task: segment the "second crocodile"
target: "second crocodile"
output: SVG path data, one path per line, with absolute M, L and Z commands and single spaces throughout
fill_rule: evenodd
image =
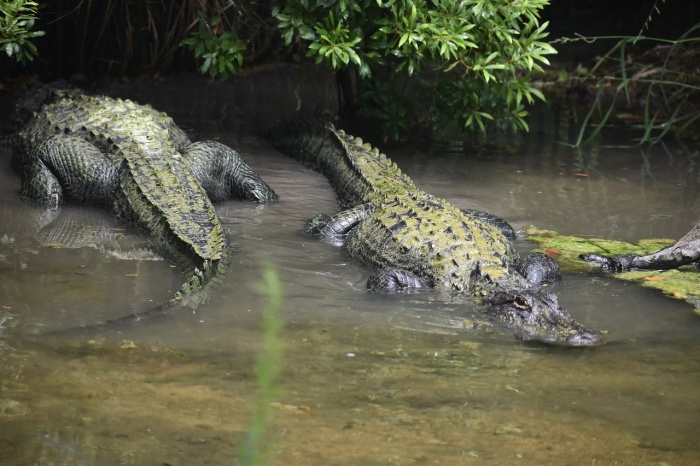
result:
M 601 335 L 576 322 L 558 303 L 557 296 L 544 290 L 541 282 L 551 279 L 558 271 L 542 254 L 522 261 L 508 239 L 494 224 L 498 219 L 487 214 L 463 211 L 421 190 L 385 155 L 327 123 L 313 121 L 294 123 L 269 134 L 268 138 L 278 149 L 327 176 L 344 210 L 331 218 L 322 214 L 310 221 L 310 231 L 323 238 L 342 245 L 345 253 L 354 259 L 378 269 L 368 280 L 369 290 L 408 290 L 427 286 L 472 295 L 486 313 L 513 330 L 522 339 L 571 346 L 594 346 L 604 343 Z
M 235 197 L 261 202 L 275 201 L 277 196 L 242 159 L 238 153 L 225 145 L 212 141 L 191 142 L 187 135 L 166 114 L 130 101 L 101 96 L 90 96 L 76 90 L 50 91 L 47 96 L 48 101 L 12 139 L 15 162 L 23 170 L 21 196 L 54 210 L 64 201 L 104 206 L 129 224 L 148 234 L 156 246 L 182 267 L 188 278 L 175 295 L 154 311 L 159 311 L 184 302 L 196 308 L 204 290 L 227 261 L 227 247 L 224 229 L 211 203 Z M 131 317 L 141 317 L 152 310 Z

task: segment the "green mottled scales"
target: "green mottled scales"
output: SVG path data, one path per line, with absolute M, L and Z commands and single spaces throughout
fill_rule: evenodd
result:
M 462 210 L 421 190 L 385 155 L 328 124 L 320 122 L 299 122 L 269 133 L 269 138 L 279 149 L 328 177 L 344 210 L 335 216 L 318 215 L 309 223 L 309 231 L 326 240 L 342 245 L 347 256 L 378 269 L 368 280 L 368 289 L 375 291 L 397 291 L 415 289 L 425 286 L 472 294 L 484 308 L 485 312 L 513 329 L 517 335 L 525 339 L 575 346 L 588 346 L 603 343 L 600 335 L 577 323 L 566 311 L 559 307 L 556 296 L 542 288 L 542 284 L 558 275 L 556 264 L 541 254 L 534 254 L 523 262 L 504 233 L 512 229 L 502 220 L 484 212 Z
M 55 209 L 64 201 L 100 205 L 108 208 L 119 217 L 145 233 L 186 271 L 189 278 L 181 288 L 162 308 L 180 303 L 187 297 L 190 304 L 199 302 L 194 292 L 200 291 L 226 262 L 227 244 L 223 228 L 212 203 L 235 197 L 263 202 L 277 200 L 276 195 L 245 163 L 237 152 L 222 144 L 213 141 L 191 142 L 187 135 L 166 114 L 128 100 L 115 99 L 103 96 L 90 96 L 74 91 L 59 93 L 52 103 L 45 105 L 14 138 L 14 156 L 23 168 L 22 197 Z

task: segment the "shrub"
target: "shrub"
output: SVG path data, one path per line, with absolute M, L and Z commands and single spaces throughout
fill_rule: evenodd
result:
M 549 0 L 408 0 L 286 0 L 273 11 L 285 42 L 296 46 L 305 55 L 333 70 L 349 70 L 368 82 L 361 82 L 359 98 L 365 115 L 380 120 L 389 136 L 396 137 L 410 125 L 417 123 L 443 131 L 467 129 L 485 130 L 490 126 L 515 130 L 527 129 L 525 104 L 545 96 L 529 82 L 531 74 L 542 70 L 541 64 L 548 64 L 546 56 L 557 52 L 545 41 L 547 23 L 539 24 L 539 13 Z
M 8 57 L 13 58 L 17 61 L 23 63 L 27 61 L 31 61 L 37 54 L 36 46 L 31 41 L 31 39 L 44 35 L 44 31 L 31 31 L 36 20 L 36 14 L 38 5 L 35 1 L 16 0 L 12 1 L 4 1 L 0 2 L 0 49 L 4 50 Z

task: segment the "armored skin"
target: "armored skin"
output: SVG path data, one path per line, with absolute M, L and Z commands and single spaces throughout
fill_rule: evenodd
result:
M 555 295 L 543 290 L 540 284 L 553 278 L 559 271 L 549 266 L 541 267 L 542 256 L 522 262 L 510 242 L 497 226 L 503 222 L 491 215 L 462 210 L 421 190 L 386 156 L 370 146 L 325 122 L 312 121 L 294 123 L 266 135 L 278 149 L 328 177 L 344 210 L 333 217 L 319 215 L 310 222 L 309 231 L 322 238 L 343 246 L 344 252 L 352 258 L 379 270 L 368 281 L 369 290 L 409 290 L 425 286 L 469 294 L 483 307 L 483 311 L 513 330 L 522 339 L 572 346 L 592 346 L 604 343 L 600 335 L 578 323 L 559 306 Z M 522 267 L 539 282 L 534 284 L 517 270 Z
M 622 254 L 610 256 L 601 255 L 596 253 L 586 253 L 579 256 L 583 260 L 595 266 L 600 266 L 607 270 L 614 272 L 643 269 L 656 270 L 668 270 L 691 264 L 700 267 L 700 221 L 687 233 L 672 245 L 663 248 L 655 252 L 643 255 L 633 254 Z
M 193 307 L 200 303 L 202 292 L 227 262 L 227 242 L 223 228 L 212 204 L 233 197 L 260 202 L 276 201 L 277 197 L 273 190 L 258 177 L 233 149 L 213 141 L 191 142 L 187 135 L 166 114 L 128 100 L 86 95 L 78 90 L 53 92 L 51 98 L 12 139 L 14 163 L 22 169 L 21 197 L 53 209 L 58 208 L 64 201 L 102 206 L 150 237 L 155 245 L 184 270 L 188 278 L 175 295 L 157 309 L 163 309 L 185 302 Z

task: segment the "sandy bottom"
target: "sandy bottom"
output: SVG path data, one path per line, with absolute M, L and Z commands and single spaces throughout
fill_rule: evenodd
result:
M 275 402 L 269 404 L 274 418 L 265 435 L 266 464 L 293 465 L 406 465 L 410 464 L 559 465 L 688 465 L 700 462 L 697 378 L 700 352 L 695 346 L 689 354 L 675 350 L 618 350 L 569 352 L 520 344 L 500 345 L 388 329 L 380 332 L 354 332 L 311 324 L 283 331 L 284 365 Z M 0 446 L 4 464 L 164 464 L 173 465 L 236 464 L 250 423 L 251 407 L 257 392 L 254 370 L 258 331 L 241 331 L 230 350 L 215 354 L 152 345 L 143 347 L 130 341 L 24 344 L 24 348 L 0 352 Z

